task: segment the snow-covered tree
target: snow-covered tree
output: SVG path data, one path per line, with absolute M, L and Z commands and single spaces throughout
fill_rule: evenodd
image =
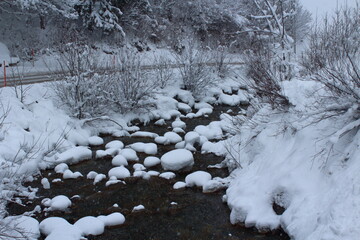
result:
M 117 7 L 114 4 L 115 1 L 109 0 L 80 0 L 78 4 L 74 7 L 77 9 L 78 13 L 82 18 L 85 25 L 91 30 L 94 28 L 98 28 L 103 30 L 105 32 L 109 33 L 115 31 L 119 31 L 124 37 L 125 35 L 123 29 L 119 23 L 119 19 L 121 15 L 123 15 L 122 11 Z

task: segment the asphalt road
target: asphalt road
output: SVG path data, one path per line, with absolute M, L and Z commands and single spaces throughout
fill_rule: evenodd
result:
M 59 77 L 60 73 L 58 72 L 34 72 L 36 73 L 18 74 L 8 74 L 6 78 L 6 85 L 5 82 L 4 76 L 0 76 L 0 87 L 9 86 L 25 85 L 38 83 L 54 81 L 59 80 Z M 155 65 L 143 65 L 141 68 L 145 70 L 152 70 L 157 68 L 157 66 Z M 229 62 L 231 63 L 226 63 L 226 65 L 242 65 L 245 63 L 241 62 Z M 171 64 L 170 67 L 175 69 L 181 67 L 181 64 Z M 216 64 L 214 63 L 205 63 L 204 65 L 210 66 L 214 66 Z M 110 69 L 102 69 L 102 71 L 112 71 L 113 69 L 108 68 Z

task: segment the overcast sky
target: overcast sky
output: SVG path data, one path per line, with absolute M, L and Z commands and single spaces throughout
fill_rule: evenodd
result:
M 313 14 L 313 19 L 315 19 L 317 13 L 318 17 L 323 16 L 327 11 L 334 12 L 332 11 L 336 9 L 337 4 L 342 5 L 346 4 L 347 3 L 348 5 L 355 6 L 356 0 L 300 0 L 304 6 L 305 7 Z

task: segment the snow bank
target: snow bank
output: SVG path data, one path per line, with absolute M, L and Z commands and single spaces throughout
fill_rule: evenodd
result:
M 78 147 L 76 147 L 69 149 L 66 151 L 62 153 L 57 156 L 56 162 L 60 163 L 62 162 L 66 163 L 71 164 L 77 163 L 83 160 L 91 159 L 92 154 L 91 150 L 86 147 L 80 146 Z
M 161 164 L 164 170 L 171 170 L 176 171 L 187 167 L 191 167 L 194 163 L 193 154 L 189 151 L 185 149 L 177 149 L 169 152 L 168 152 L 161 157 Z

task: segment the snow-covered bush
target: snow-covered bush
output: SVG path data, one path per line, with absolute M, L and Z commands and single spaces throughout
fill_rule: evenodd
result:
M 156 57 L 154 62 L 155 68 L 153 72 L 156 83 L 161 88 L 163 88 L 167 86 L 172 78 L 174 77 L 174 73 L 173 71 L 172 64 L 171 60 L 170 60 L 163 56 L 159 56 L 157 57 Z
M 158 86 L 151 81 L 150 71 L 141 68 L 141 58 L 133 52 L 124 50 L 118 59 L 119 65 L 114 68 L 113 72 L 108 75 L 108 81 L 104 87 L 104 99 L 113 106 L 113 111 L 121 111 L 119 112 L 124 113 L 141 109 L 148 109 L 152 104 L 151 100 L 157 87 Z
M 97 65 L 97 61 L 91 52 L 91 48 L 87 44 L 70 43 L 65 45 L 64 49 L 61 50 L 58 60 L 59 69 L 57 71 L 58 79 L 60 81 L 53 82 L 51 85 L 60 103 L 66 106 L 73 116 L 79 118 L 79 119 L 101 114 L 105 106 L 104 100 L 102 96 L 102 92 L 105 80 L 103 75 Z
M 226 63 L 229 63 L 228 48 L 224 46 L 219 46 L 214 52 L 213 57 L 215 61 L 215 65 L 217 73 L 219 77 L 223 78 L 229 73 L 230 69 L 229 65 Z
M 213 67 L 208 65 L 211 60 L 211 55 L 197 46 L 194 41 L 188 41 L 181 53 L 175 56 L 179 65 L 179 69 L 185 90 L 188 90 L 192 92 L 194 96 L 200 96 L 205 93 L 207 89 L 211 88 L 217 81 L 216 77 L 212 75 Z
M 360 12 L 358 7 L 353 8 L 347 7 L 337 12 L 332 20 L 325 19 L 325 25 L 314 30 L 310 37 L 310 45 L 303 61 L 303 66 L 312 74 L 312 79 L 321 83 L 327 89 L 326 94 L 322 94 L 319 99 L 320 107 L 335 115 L 344 113 L 351 109 L 356 120 L 359 116 L 360 111 L 357 106 L 360 104 L 360 60 L 359 56 L 360 50 Z
M 248 79 L 245 79 L 245 82 L 254 90 L 256 94 L 259 98 L 261 102 L 270 104 L 274 108 L 283 108 L 289 107 L 290 103 L 288 99 L 285 95 L 282 88 L 282 82 L 284 79 L 284 74 L 287 70 L 285 65 L 279 67 L 276 63 L 276 59 L 272 56 L 267 55 L 269 54 L 256 53 L 252 52 L 246 55 L 246 72 Z

